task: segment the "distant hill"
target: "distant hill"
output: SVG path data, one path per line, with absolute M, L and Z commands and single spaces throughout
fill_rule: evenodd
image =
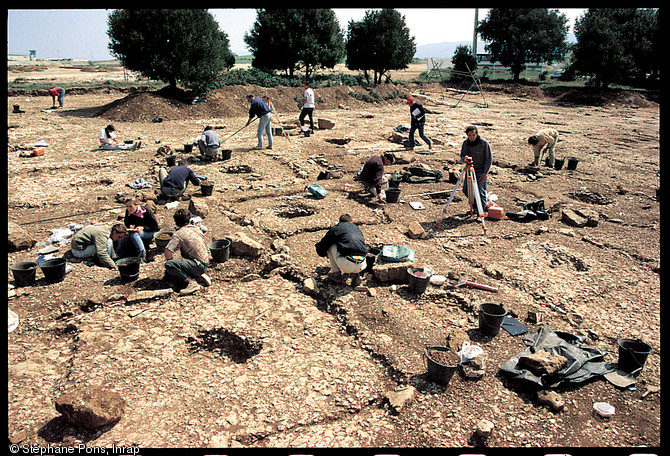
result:
M 419 46 L 417 48 L 415 58 L 424 59 L 432 57 L 433 58 L 452 58 L 457 47 L 461 45 L 472 46 L 472 41 L 457 41 L 455 42 L 447 42 L 435 43 Z M 484 52 L 484 42 L 478 42 L 478 52 Z
M 414 57 L 420 59 L 426 59 L 431 57 L 436 58 L 452 58 L 456 49 L 460 45 L 472 46 L 472 41 L 457 41 L 455 42 L 447 42 L 435 43 L 419 46 L 417 46 L 417 50 Z M 570 44 L 576 43 L 576 38 L 574 33 L 569 33 L 566 38 L 566 41 Z M 485 42 L 478 41 L 477 48 L 478 52 L 485 52 Z

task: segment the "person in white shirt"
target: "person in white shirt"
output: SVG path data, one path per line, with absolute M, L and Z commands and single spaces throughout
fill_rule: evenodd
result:
M 139 141 L 132 144 L 119 143 L 116 137 L 115 130 L 114 126 L 111 124 L 101 130 L 99 134 L 100 148 L 106 150 L 136 150 L 140 145 Z
M 314 92 L 307 81 L 304 84 L 304 100 L 299 118 L 300 125 L 304 127 L 305 121 L 305 117 L 309 116 L 310 123 L 310 127 L 312 131 L 314 130 L 313 113 L 315 106 L 315 97 Z

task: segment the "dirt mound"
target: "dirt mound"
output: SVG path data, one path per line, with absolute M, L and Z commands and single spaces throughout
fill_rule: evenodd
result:
M 485 85 L 484 90 L 491 92 L 500 92 L 515 97 L 526 97 L 535 100 L 542 100 L 546 98 L 545 93 L 539 88 L 526 86 L 519 84 L 511 84 L 502 86 Z
M 251 85 L 245 86 L 228 86 L 211 92 L 204 98 L 182 97 L 181 101 L 157 92 L 134 93 L 104 106 L 97 115 L 114 121 L 137 122 L 151 121 L 159 117 L 163 120 L 177 121 L 182 120 L 246 116 L 249 108 L 246 98 L 248 94 L 261 97 L 269 96 L 275 108 L 281 115 L 299 111 L 303 92 L 301 87 L 283 87 L 268 88 Z M 364 101 L 365 95 L 369 95 L 374 91 L 372 98 L 383 104 L 407 94 L 392 83 L 371 88 L 340 86 L 326 87 L 315 89 L 317 109 L 325 109 L 358 108 L 371 105 L 369 101 Z
M 610 91 L 600 91 L 572 89 L 555 96 L 555 102 L 573 104 L 592 106 L 618 106 L 641 107 L 652 107 L 656 102 L 649 99 L 644 95 L 638 92 L 618 90 Z

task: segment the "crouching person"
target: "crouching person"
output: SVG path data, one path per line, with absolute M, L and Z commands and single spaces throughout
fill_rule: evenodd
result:
M 101 266 L 113 269 L 117 268 L 114 260 L 117 256 L 114 244 L 118 244 L 127 234 L 126 227 L 121 223 L 117 223 L 110 228 L 108 225 L 89 225 L 78 231 L 73 237 L 71 241 L 71 252 L 75 258 L 82 259 L 93 258 Z
M 365 259 L 367 251 L 363 233 L 352 221 L 351 215 L 344 214 L 339 217 L 339 223 L 329 229 L 322 239 L 315 245 L 317 254 L 321 257 L 328 257 L 335 281 L 342 283 L 346 280 L 345 273 L 352 277 L 351 286 L 355 287 L 361 283 L 361 273 L 366 267 L 366 263 Z
M 211 285 L 211 280 L 206 273 L 208 265 L 211 259 L 209 249 L 205 243 L 204 236 L 198 227 L 190 223 L 190 212 L 186 209 L 178 209 L 173 216 L 176 225 L 178 229 L 167 245 L 164 254 L 166 259 L 165 268 L 166 277 L 174 282 L 180 290 L 180 295 L 190 295 L 200 289 L 199 281 L 205 286 Z M 181 258 L 175 258 L 174 254 L 180 252 Z

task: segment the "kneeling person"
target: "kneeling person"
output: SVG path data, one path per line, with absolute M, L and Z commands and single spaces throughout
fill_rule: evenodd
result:
M 206 272 L 211 258 L 209 249 L 205 243 L 204 236 L 197 226 L 190 224 L 190 214 L 188 209 L 177 209 L 173 217 L 178 229 L 167 245 L 164 254 L 166 259 L 165 268 L 166 276 L 174 280 L 177 285 L 185 287 L 179 293 L 183 295 L 191 294 L 200 289 L 200 285 L 195 280 L 200 280 L 204 286 L 208 286 L 212 283 Z M 179 251 L 182 258 L 175 258 L 174 254 Z
M 365 259 L 367 251 L 363 233 L 352 221 L 351 215 L 344 214 L 339 217 L 339 223 L 329 229 L 322 239 L 315 245 L 317 254 L 321 257 L 328 257 L 336 280 L 341 282 L 344 281 L 343 274 L 349 274 L 352 278 L 351 286 L 357 286 L 361 281 L 360 273 L 366 268 L 366 263 Z

